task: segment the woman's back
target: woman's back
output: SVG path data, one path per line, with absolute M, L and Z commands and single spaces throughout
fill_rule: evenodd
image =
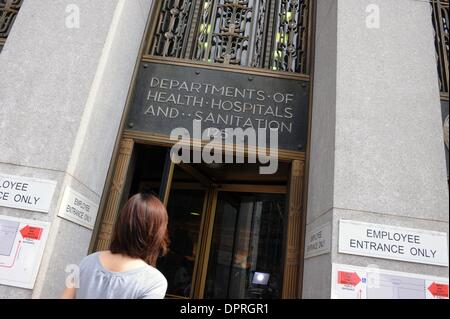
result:
M 109 252 L 97 252 L 84 258 L 80 264 L 80 287 L 76 291 L 76 299 L 160 299 L 164 297 L 167 287 L 167 282 L 165 278 L 156 268 L 144 263 L 133 266 L 128 270 L 130 262 L 117 261 L 117 256 L 113 255 Z
M 111 237 L 110 250 L 90 255 L 84 258 L 80 264 L 80 275 L 79 286 L 75 288 L 74 282 L 66 283 L 66 287 L 61 297 L 65 299 L 151 299 L 164 298 L 167 287 L 167 282 L 164 276 L 155 268 L 158 256 L 167 254 L 169 241 L 167 229 L 168 217 L 164 204 L 154 195 L 145 193 L 139 193 L 132 196 L 126 203 L 118 215 Z

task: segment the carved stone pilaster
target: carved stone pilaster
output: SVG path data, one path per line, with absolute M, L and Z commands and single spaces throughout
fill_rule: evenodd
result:
M 293 160 L 291 168 L 291 173 L 289 189 L 289 204 L 287 234 L 287 243 L 285 260 L 284 265 L 283 292 L 282 297 L 286 299 L 298 298 L 298 283 L 300 267 L 300 255 L 301 233 L 302 193 L 302 187 L 304 167 L 304 162 L 297 160 Z
M 117 214 L 120 208 L 119 206 L 121 201 L 124 185 L 133 149 L 134 141 L 131 139 L 123 139 L 120 144 L 120 148 L 113 179 L 105 210 L 103 214 L 97 243 L 95 249 L 96 251 L 109 249 L 112 233 Z

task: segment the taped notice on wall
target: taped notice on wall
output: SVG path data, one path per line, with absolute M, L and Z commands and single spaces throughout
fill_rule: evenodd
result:
M 24 288 L 32 289 L 34 285 L 42 257 L 48 235 L 49 223 L 40 221 L 4 216 L 0 215 L 0 285 L 6 285 Z
M 449 299 L 448 288 L 449 283 L 447 278 L 384 270 L 374 267 L 360 267 L 348 265 L 337 264 L 333 264 L 332 275 L 332 298 L 335 299 Z

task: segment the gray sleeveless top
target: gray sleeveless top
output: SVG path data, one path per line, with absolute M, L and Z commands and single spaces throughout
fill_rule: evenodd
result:
M 160 299 L 164 298 L 167 288 L 167 282 L 164 276 L 155 268 L 149 265 L 128 271 L 122 272 L 112 272 L 104 268 L 100 262 L 99 255 L 99 251 L 86 257 L 80 262 L 80 275 L 79 288 L 76 289 L 76 299 Z

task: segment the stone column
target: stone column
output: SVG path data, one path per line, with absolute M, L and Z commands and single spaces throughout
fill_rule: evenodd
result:
M 336 263 L 364 266 L 375 264 L 382 269 L 448 277 L 448 267 L 444 267 L 384 259 L 338 254 L 338 220 L 342 218 L 373 223 L 448 232 L 449 211 L 445 161 L 440 113 L 440 102 L 430 5 L 426 1 L 398 0 L 318 0 L 311 145 L 307 219 L 307 232 L 328 222 L 332 223 L 331 253 L 306 259 L 304 265 L 303 298 L 331 298 L 331 264 Z M 367 17 L 379 8 L 379 25 Z
M 49 214 L 0 207 L 0 214 L 51 222 L 50 231 L 37 279 L 33 290 L 21 289 L 0 285 L 0 298 L 57 298 L 64 288 L 66 265 L 78 263 L 87 253 L 92 234 L 91 230 L 56 216 L 61 202 L 64 189 L 67 186 L 96 203 L 100 201 L 132 78 L 149 13 L 152 0 L 127 1 L 123 0 L 93 1 L 85 0 L 43 0 L 24 2 L 3 50 L 0 55 L 0 107 L 2 111 L 0 117 L 1 136 L 0 143 L 0 173 L 55 180 L 57 184 Z M 75 15 L 79 10 L 79 28 Z

